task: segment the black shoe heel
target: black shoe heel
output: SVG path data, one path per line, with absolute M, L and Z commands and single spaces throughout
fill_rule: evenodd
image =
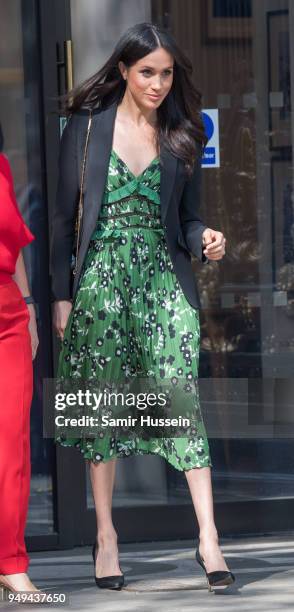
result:
M 97 544 L 95 540 L 92 549 L 92 554 L 94 566 L 94 574 L 96 585 L 100 588 L 104 588 L 120 590 L 124 584 L 124 574 L 120 575 L 104 576 L 106 577 L 97 578 L 95 574 L 96 560 L 96 550 Z
M 227 571 L 221 570 L 219 571 L 207 572 L 205 566 L 204 561 L 200 554 L 198 546 L 195 554 L 196 560 L 203 569 L 204 569 L 206 576 L 207 581 L 208 589 L 211 593 L 214 587 L 220 587 L 232 584 L 235 580 L 235 576 L 231 571 Z

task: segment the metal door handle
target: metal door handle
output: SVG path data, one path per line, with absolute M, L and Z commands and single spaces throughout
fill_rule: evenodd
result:
M 61 58 L 59 42 L 56 46 L 57 59 L 58 81 L 58 91 L 60 96 L 64 92 L 64 88 L 68 92 L 73 86 L 73 61 L 72 40 L 65 40 L 63 46 L 63 58 Z M 60 77 L 62 73 L 63 78 Z M 64 87 L 62 86 L 64 82 Z
M 66 86 L 67 92 L 71 89 L 73 88 L 73 57 L 72 44 L 72 40 L 65 40 L 64 43 L 64 54 L 65 66 L 66 82 Z

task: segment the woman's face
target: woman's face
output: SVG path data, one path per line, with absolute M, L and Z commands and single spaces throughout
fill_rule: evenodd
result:
M 119 62 L 119 68 L 123 77 L 127 80 L 127 87 L 138 106 L 150 110 L 158 107 L 169 92 L 172 86 L 173 78 L 173 69 L 174 59 L 164 48 L 159 48 L 148 54 L 138 61 L 132 66 L 127 69 L 123 62 Z

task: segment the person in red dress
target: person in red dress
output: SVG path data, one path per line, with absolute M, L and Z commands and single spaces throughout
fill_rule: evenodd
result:
M 30 411 L 33 389 L 33 367 L 32 362 L 35 357 L 38 345 L 38 338 L 34 303 L 30 293 L 21 249 L 34 240 L 34 236 L 27 227 L 18 208 L 14 190 L 12 174 L 7 158 L 1 152 L 0 157 L 0 399 L 0 503 L 1 509 L 0 532 L 0 588 L 10 591 L 38 591 L 27 575 L 29 560 L 25 544 L 24 535 L 29 501 L 31 469 L 30 458 Z

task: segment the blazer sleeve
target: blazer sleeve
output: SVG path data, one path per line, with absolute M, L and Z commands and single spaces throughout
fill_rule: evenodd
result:
M 209 263 L 209 259 L 204 255 L 203 250 L 206 247 L 202 245 L 202 232 L 208 227 L 204 224 L 199 215 L 199 209 L 201 205 L 202 178 L 201 165 L 201 151 L 199 146 L 199 153 L 196 158 L 193 173 L 186 182 L 183 192 L 179 209 L 180 221 L 183 234 L 189 251 L 202 263 Z
M 50 263 L 52 300 L 72 300 L 72 253 L 75 229 L 75 222 L 77 211 L 79 192 L 77 160 L 77 119 L 75 115 L 71 115 L 63 131 L 60 144 L 58 170 L 58 178 L 57 189 L 52 221 L 52 229 L 50 249 Z

